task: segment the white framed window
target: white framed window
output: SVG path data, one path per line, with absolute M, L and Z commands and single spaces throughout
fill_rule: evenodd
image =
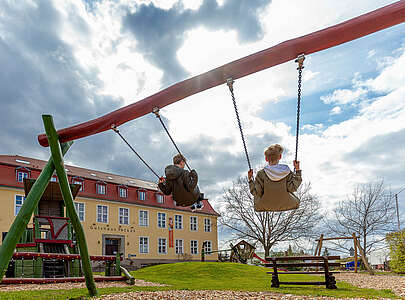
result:
M 156 196 L 156 198 L 157 202 L 162 204 L 163 202 L 164 204 L 164 196 L 161 194 L 157 193 Z
M 120 198 L 127 198 L 128 192 L 127 188 L 122 186 L 120 187 L 118 187 L 119 195 Z
M 75 209 L 80 221 L 83 222 L 85 219 L 85 203 L 78 202 L 74 202 Z
M 147 237 L 139 237 L 139 253 L 148 253 L 149 251 L 149 238 Z
M 138 190 L 138 199 L 144 201 L 146 201 L 146 191 L 140 190 Z
M 120 206 L 119 211 L 119 224 L 124 225 L 129 225 L 129 208 L 121 208 Z
M 24 178 L 28 178 L 29 176 L 29 172 L 24 170 L 18 170 L 17 173 L 17 182 L 23 182 L 24 180 Z
M 80 187 L 79 191 L 83 191 L 84 189 L 84 180 L 81 178 L 77 177 L 73 177 L 72 180 L 72 184 L 80 185 Z
M 198 254 L 198 241 L 196 240 L 191 240 L 190 243 L 190 253 L 193 254 Z
M 205 253 L 213 251 L 212 250 L 212 242 L 210 241 L 205 241 L 204 244 L 204 251 Z
M 191 216 L 190 219 L 190 231 L 197 231 L 198 229 L 198 220 L 197 216 Z
M 139 213 L 139 226 L 143 226 L 147 227 L 149 225 L 148 216 L 148 211 L 142 210 L 140 210 Z
M 16 217 L 19 212 L 24 202 L 25 198 L 24 196 L 20 195 L 15 195 L 15 200 L 14 205 L 15 203 L 14 207 L 15 205 L 14 209 L 15 215 Z
M 166 213 L 164 213 L 158 212 L 157 214 L 158 224 L 157 224 L 159 228 L 166 228 Z
M 184 246 L 183 248 L 184 241 L 181 239 L 176 239 L 175 242 L 175 253 L 178 254 L 184 254 Z
M 97 205 L 97 222 L 104 223 L 108 223 L 108 206 L 104 205 Z
M 182 215 L 175 215 L 175 229 L 183 229 L 183 219 Z
M 106 193 L 106 184 L 104 183 L 96 183 L 97 194 L 105 195 Z
M 204 221 L 204 231 L 207 232 L 211 232 L 211 219 L 205 218 Z
M 166 238 L 158 238 L 158 253 L 161 254 L 165 254 L 167 253 L 166 244 Z
M 57 181 L 57 176 L 55 175 L 53 175 L 50 180 L 52 182 L 57 182 L 58 180 Z

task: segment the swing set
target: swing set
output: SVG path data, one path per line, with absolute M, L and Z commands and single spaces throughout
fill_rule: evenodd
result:
M 299 65 L 296 140 L 296 150 L 295 157 L 297 161 L 302 68 L 303 55 L 307 55 L 339 45 L 390 27 L 405 22 L 405 0 L 402 0 L 381 8 L 319 31 L 286 41 L 262 51 L 253 54 L 224 65 L 207 72 L 175 84 L 157 93 L 139 101 L 95 119 L 56 131 L 51 115 L 43 115 L 43 122 L 46 133 L 38 136 L 39 143 L 45 147 L 50 147 L 51 153 L 50 159 L 33 185 L 0 248 L 0 281 L 4 275 L 16 247 L 31 217 L 55 170 L 59 179 L 59 185 L 68 214 L 77 238 L 85 280 L 90 296 L 97 294 L 90 263 L 84 232 L 74 208 L 72 193 L 67 178 L 63 157 L 75 140 L 113 129 L 152 172 L 150 167 L 120 133 L 118 127 L 123 124 L 152 112 L 157 116 L 179 153 L 180 153 L 158 113 L 162 108 L 187 97 L 219 85 L 226 83 L 231 93 L 237 120 L 249 169 L 251 166 L 233 91 L 233 85 L 235 80 L 271 67 L 296 59 Z M 155 176 L 160 177 L 157 173 L 153 172 Z

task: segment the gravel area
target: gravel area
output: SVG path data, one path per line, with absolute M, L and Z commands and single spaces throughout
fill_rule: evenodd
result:
M 153 300 L 193 300 L 215 300 L 219 299 L 224 300 L 232 300 L 239 299 L 248 300 L 287 299 L 332 299 L 336 300 L 341 299 L 349 299 L 347 298 L 317 297 L 301 296 L 286 294 L 281 294 L 265 292 L 251 292 L 229 291 L 189 291 L 181 290 L 179 291 L 170 291 L 148 292 L 133 292 L 122 294 L 113 294 L 100 297 L 104 300 L 127 300 L 131 299 L 138 300 L 146 300 L 144 299 Z M 364 298 L 349 298 L 352 299 L 361 300 Z
M 199 299 L 204 300 L 221 299 L 225 300 L 236 299 L 250 300 L 281 299 L 354 299 L 359 300 L 364 298 L 344 298 L 318 297 L 300 296 L 289 294 L 282 294 L 266 292 L 221 291 L 199 291 L 176 290 L 172 291 L 161 291 L 149 292 L 145 291 L 105 295 L 99 298 L 105 300 L 115 300 L 138 299 L 163 300 L 170 299 L 188 300 Z M 356 286 L 363 288 L 384 289 L 390 289 L 399 296 L 405 298 L 405 276 L 381 275 L 376 275 L 372 276 L 368 274 L 362 273 L 357 274 L 344 272 L 334 275 L 338 281 L 344 281 Z M 28 284 L 8 285 L 0 284 L 0 291 L 23 290 L 60 289 L 64 289 L 85 288 L 85 283 L 59 283 L 55 284 Z M 127 287 L 128 285 L 124 282 L 96 282 L 97 288 L 110 287 Z M 135 279 L 135 285 L 140 286 L 163 286 L 157 283 L 147 282 L 139 279 Z
M 50 290 L 67 289 L 86 288 L 85 282 L 76 283 L 70 282 L 64 283 L 39 284 L 17 284 L 13 285 L 9 284 L 0 284 L 0 291 L 6 291 L 27 290 Z M 112 281 L 108 282 L 96 282 L 97 288 L 116 287 L 128 287 L 130 286 L 123 281 Z M 139 279 L 135 279 L 135 286 L 165 286 L 160 284 L 146 281 Z
M 405 276 L 383 275 L 371 275 L 367 273 L 359 273 L 357 274 L 349 272 L 344 272 L 339 274 L 335 274 L 336 280 L 344 281 L 349 283 L 355 286 L 363 288 L 382 289 L 389 289 L 393 291 L 397 295 L 405 299 Z

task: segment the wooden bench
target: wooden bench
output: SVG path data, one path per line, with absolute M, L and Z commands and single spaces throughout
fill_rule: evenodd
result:
M 336 281 L 333 275 L 335 273 L 340 273 L 333 271 L 333 272 L 329 270 L 329 267 L 340 267 L 340 263 L 336 262 L 329 262 L 331 261 L 340 259 L 340 256 L 294 256 L 296 257 L 288 256 L 283 257 L 267 257 L 266 260 L 265 266 L 274 268 L 272 272 L 267 272 L 267 274 L 272 274 L 271 287 L 280 287 L 280 284 L 287 285 L 325 285 L 329 289 L 336 289 Z M 304 271 L 287 271 L 280 273 L 284 275 L 293 274 L 324 274 L 325 278 L 325 281 L 317 282 L 280 282 L 278 276 L 280 270 L 277 269 L 296 268 L 298 267 L 303 268 L 316 267 L 316 270 Z M 320 267 L 322 270 L 318 271 Z M 295 262 L 297 261 L 303 261 L 301 262 Z

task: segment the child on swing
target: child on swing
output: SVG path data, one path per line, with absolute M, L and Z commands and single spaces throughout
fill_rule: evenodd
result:
M 166 195 L 172 194 L 173 199 L 176 203 L 176 205 L 183 206 L 191 206 L 191 211 L 201 210 L 204 206 L 201 200 L 203 199 L 203 194 L 201 194 L 197 185 L 198 181 L 198 176 L 195 170 L 188 171 L 184 169 L 186 162 L 186 158 L 180 154 L 173 157 L 173 165 L 170 165 L 165 168 L 165 174 L 166 178 L 162 177 L 159 180 L 158 186 L 162 192 Z
M 254 205 L 256 211 L 283 211 L 298 208 L 299 200 L 292 192 L 296 192 L 302 181 L 302 179 L 299 161 L 293 161 L 295 172 L 292 172 L 287 165 L 279 163 L 284 149 L 279 144 L 275 144 L 268 147 L 264 153 L 265 159 L 268 163 L 262 170 L 258 171 L 255 179 L 253 179 L 253 171 L 252 169 L 248 171 L 248 175 L 250 192 L 254 197 Z

